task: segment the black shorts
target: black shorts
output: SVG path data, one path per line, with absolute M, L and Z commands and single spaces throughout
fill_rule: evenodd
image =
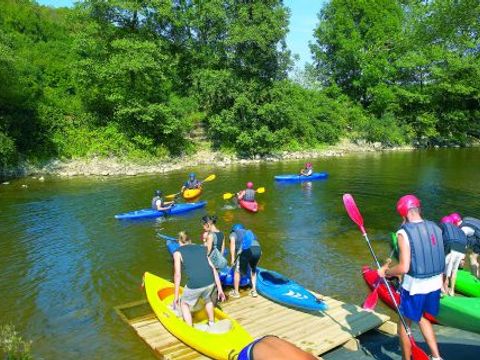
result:
M 239 263 L 240 272 L 242 275 L 246 275 L 248 271 L 248 267 L 250 267 L 252 272 L 256 272 L 256 268 L 262 254 L 260 246 L 253 246 L 248 249 L 243 250 L 240 256 Z

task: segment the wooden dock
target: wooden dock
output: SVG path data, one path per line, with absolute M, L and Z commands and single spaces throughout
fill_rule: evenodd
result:
M 372 312 L 363 311 L 360 307 L 325 297 L 325 300 L 329 307 L 328 311 L 313 314 L 295 310 L 282 306 L 262 297 L 253 298 L 244 293 L 240 299 L 231 299 L 225 303 L 221 304 L 222 309 L 236 320 L 255 338 L 267 335 L 275 335 L 291 342 L 321 359 L 321 355 L 337 347 L 347 344 L 356 343 L 354 338 L 374 328 L 382 328 L 386 331 L 395 331 L 387 328 L 392 326 L 388 316 Z M 171 335 L 156 318 L 148 303 L 144 300 L 119 306 L 116 309 L 121 318 L 132 327 L 137 334 L 143 339 L 160 359 L 190 360 L 209 359 L 184 344 Z

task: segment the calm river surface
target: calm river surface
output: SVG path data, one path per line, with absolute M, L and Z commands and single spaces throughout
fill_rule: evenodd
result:
M 264 250 L 261 266 L 279 271 L 312 289 L 348 302 L 360 304 L 368 293 L 359 272 L 362 265 L 371 263 L 370 255 L 358 230 L 346 215 L 341 199 L 342 193 L 349 192 L 355 196 L 375 248 L 383 259 L 389 253 L 388 234 L 399 225 L 399 218 L 395 212 L 395 203 L 399 196 L 413 191 L 423 201 L 425 217 L 436 220 L 452 210 L 480 218 L 480 149 L 441 150 L 350 155 L 343 158 L 318 159 L 313 162 L 315 170 L 330 172 L 329 180 L 302 184 L 280 185 L 273 182 L 273 175 L 295 172 L 302 166 L 302 161 L 228 167 L 220 170 L 206 167 L 192 169 L 202 178 L 212 173 L 218 174 L 216 181 L 206 184 L 203 199 L 208 201 L 207 208 L 185 216 L 137 222 L 116 221 L 113 214 L 149 206 L 152 192 L 159 187 L 168 193 L 176 192 L 189 170 L 154 176 L 61 179 L 48 177 L 44 182 L 29 178 L 13 181 L 8 185 L 0 185 L 0 324 L 12 322 L 24 337 L 33 341 L 34 356 L 44 359 L 154 359 L 148 348 L 115 313 L 114 306 L 144 298 L 140 287 L 142 272 L 147 271 L 171 278 L 171 263 L 164 242 L 155 236 L 156 231 L 174 235 L 185 228 L 198 240 L 201 230 L 200 217 L 206 213 L 216 213 L 219 218 L 219 228 L 226 231 L 232 223 L 241 222 L 257 233 Z M 248 179 L 268 190 L 257 197 L 262 209 L 257 215 L 234 208 L 220 196 L 224 192 L 233 192 L 241 188 Z M 379 311 L 387 311 L 379 305 Z

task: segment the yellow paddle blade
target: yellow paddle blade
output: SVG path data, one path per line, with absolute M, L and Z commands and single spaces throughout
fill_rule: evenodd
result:
M 257 189 L 256 192 L 259 193 L 264 193 L 265 191 L 265 187 L 261 187 Z
M 174 194 L 170 194 L 165 196 L 166 201 L 167 200 L 171 200 L 176 199 L 174 198 L 180 194 L 178 193 Z
M 215 174 L 213 174 L 209 175 L 205 180 L 204 178 L 203 182 L 209 182 L 215 180 L 216 176 Z
M 226 200 L 228 200 L 235 196 L 235 194 L 229 193 L 224 193 L 223 195 L 223 199 Z

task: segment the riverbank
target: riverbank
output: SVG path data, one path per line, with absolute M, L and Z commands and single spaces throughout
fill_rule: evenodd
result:
M 331 157 L 341 157 L 351 153 L 390 151 L 406 151 L 415 150 L 413 146 L 393 147 L 385 147 L 381 143 L 353 142 L 344 140 L 337 144 L 320 149 L 297 151 L 292 152 L 284 151 L 276 154 L 265 156 L 257 156 L 248 159 L 206 149 L 198 151 L 193 155 L 174 158 L 154 160 L 145 163 L 117 158 L 104 158 L 96 157 L 89 159 L 77 159 L 65 160 L 53 159 L 39 165 L 26 162 L 7 169 L 0 173 L 0 178 L 5 179 L 28 176 L 41 176 L 48 175 L 65 177 L 86 176 L 133 176 L 147 174 L 165 173 L 184 168 L 206 165 L 224 167 L 237 164 L 246 165 L 254 163 L 304 159 L 307 160 Z

